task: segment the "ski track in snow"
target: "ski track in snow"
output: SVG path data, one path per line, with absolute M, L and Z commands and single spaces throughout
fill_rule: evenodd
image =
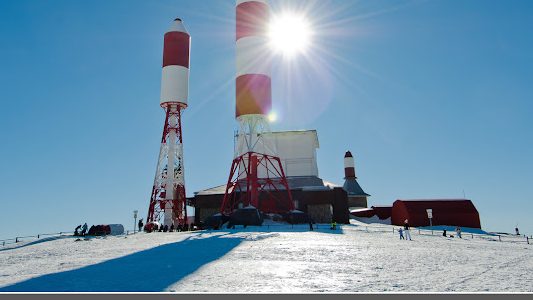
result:
M 72 238 L 64 238 L 0 251 L 0 291 L 46 291 L 48 286 L 51 290 L 72 291 L 161 291 L 184 292 L 285 292 L 291 293 L 312 292 L 533 292 L 533 244 L 498 242 L 480 238 L 468 239 L 455 239 L 412 233 L 413 241 L 399 240 L 397 233 L 362 230 L 364 226 L 344 225 L 337 231 L 324 230 L 306 231 L 306 224 L 294 230 L 289 226 L 278 229 L 259 227 L 238 228 L 233 230 L 141 234 L 76 241 Z M 145 269 L 152 264 L 153 270 Z

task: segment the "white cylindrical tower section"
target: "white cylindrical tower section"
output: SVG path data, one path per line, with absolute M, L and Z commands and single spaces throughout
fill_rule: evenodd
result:
M 348 151 L 345 153 L 344 160 L 345 178 L 357 178 L 355 175 L 355 168 L 354 159 L 350 151 Z
M 187 106 L 188 94 L 189 73 L 190 51 L 190 46 L 191 38 L 180 18 L 176 18 L 164 36 L 163 64 L 161 88 L 161 98 L 160 103 L 162 107 L 166 107 L 170 103 L 179 103 L 185 107 Z

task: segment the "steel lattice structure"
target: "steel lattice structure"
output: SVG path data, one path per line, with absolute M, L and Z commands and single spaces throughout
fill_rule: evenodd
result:
M 169 104 L 166 108 L 166 115 L 161 142 L 161 146 L 159 156 L 149 207 L 147 222 L 159 221 L 163 216 L 165 219 L 165 224 L 170 223 L 183 225 L 187 222 L 186 199 L 184 176 L 183 153 L 181 122 L 181 113 L 184 106 L 177 104 Z
M 182 111 L 187 107 L 188 95 L 190 53 L 190 36 L 181 19 L 176 18 L 164 36 L 163 56 L 160 105 L 165 111 L 165 119 L 158 160 L 148 211 L 147 223 L 164 220 L 164 225 L 182 225 L 187 224 L 187 211 L 184 175 L 182 130 L 181 119 Z
M 242 203 L 243 206 L 253 206 L 265 213 L 283 213 L 294 210 L 294 205 L 288 184 L 279 157 L 253 152 L 248 152 L 235 158 L 233 161 L 221 208 L 221 214 L 228 215 Z M 261 169 L 263 174 L 259 174 L 258 169 Z
M 270 8 L 267 0 L 236 0 L 236 72 L 235 82 L 236 90 L 236 118 L 239 123 L 238 143 L 227 184 L 223 202 L 220 211 L 228 216 L 241 203 L 245 206 L 253 206 L 263 212 L 281 213 L 288 212 L 294 208 L 290 191 L 283 169 L 280 158 L 276 156 L 276 150 L 261 135 L 270 131 L 266 117 L 272 109 L 271 77 L 272 57 L 269 50 L 267 32 L 270 16 Z

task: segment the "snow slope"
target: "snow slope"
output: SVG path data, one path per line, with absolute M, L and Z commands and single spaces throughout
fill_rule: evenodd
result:
M 88 241 L 77 241 L 73 238 L 63 238 L 11 249 L 0 248 L 0 292 L 17 291 L 161 291 L 194 292 L 380 292 L 388 291 L 417 292 L 533 292 L 533 246 L 522 242 L 501 242 L 476 236 L 463 239 L 455 239 L 413 233 L 413 241 L 400 241 L 390 226 L 358 224 L 342 225 L 338 231 L 330 231 L 325 224 L 316 231 L 309 231 L 308 225 L 295 226 L 271 226 L 240 228 L 232 230 L 140 234 L 118 237 L 94 238 Z

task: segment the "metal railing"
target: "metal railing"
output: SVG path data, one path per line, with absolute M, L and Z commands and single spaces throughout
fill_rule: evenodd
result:
M 498 233 L 490 234 L 463 232 L 462 231 L 461 238 L 466 239 L 480 239 L 496 241 L 503 242 L 523 242 L 529 244 L 533 243 L 533 236 L 523 235 L 518 236 L 510 234 L 504 234 Z M 397 234 L 400 227 L 391 226 L 369 225 L 356 225 L 348 227 L 353 230 L 368 232 L 379 232 Z M 442 230 L 433 230 L 425 228 L 423 229 L 413 227 L 411 229 L 411 233 L 415 232 L 419 235 L 429 236 L 431 235 L 438 236 L 442 236 L 443 232 Z M 327 224 L 313 224 L 313 229 L 329 229 L 331 225 Z M 296 224 L 290 226 L 291 229 L 298 228 L 305 229 L 309 224 Z M 266 227 L 267 229 L 279 227 L 286 227 L 289 225 L 263 225 L 260 227 Z M 341 229 L 344 224 L 338 224 L 337 227 Z M 447 231 L 453 234 L 456 236 L 455 231 Z M 226 229 L 224 227 L 220 229 Z
M 533 236 L 521 235 L 520 236 L 509 234 L 492 234 L 472 233 L 462 232 L 462 238 L 467 239 L 482 239 L 495 241 L 496 239 L 500 242 L 524 242 L 528 244 L 531 244 L 533 240 Z M 0 245 L 3 247 L 7 245 L 34 240 L 38 240 L 45 237 L 60 236 L 72 235 L 75 233 L 71 231 L 61 231 L 57 233 L 47 233 L 25 236 L 18 236 L 14 238 L 0 240 Z M 372 225 L 349 225 L 350 230 L 370 232 L 380 232 L 396 234 L 401 227 Z M 284 228 L 297 229 L 310 231 L 309 224 L 267 224 L 260 227 L 268 229 L 266 230 Z M 428 236 L 432 235 L 437 236 L 442 236 L 443 230 L 438 230 L 422 229 L 413 227 L 410 231 L 417 233 L 420 235 Z M 326 229 L 331 229 L 331 224 L 313 224 L 313 230 Z M 139 231 L 130 230 L 126 230 L 124 234 L 127 236 L 132 234 L 139 233 Z M 337 230 L 342 229 L 343 224 L 337 224 Z M 219 229 L 222 230 L 227 229 L 227 226 L 223 226 Z M 243 225 L 238 225 L 239 229 L 243 228 Z
M 506 234 L 498 233 L 487 233 L 489 234 L 479 233 L 461 232 L 461 238 L 466 239 L 481 239 L 502 242 L 523 242 L 531 245 L 531 241 L 533 238 L 533 236 L 521 235 Z M 438 234 L 434 234 L 430 229 L 424 228 L 426 229 L 417 229 L 419 235 L 442 235 L 444 231 L 440 230 L 432 230 Z M 456 238 L 457 236 L 455 231 L 447 231 L 452 233 Z
M 27 242 L 31 241 L 38 240 L 45 237 L 62 236 L 74 235 L 74 231 L 61 231 L 57 233 L 44 233 L 35 235 L 19 236 L 12 238 L 0 240 L 0 246 L 4 247 L 4 246 L 12 244 L 15 244 L 23 242 Z M 130 235 L 139 232 L 136 230 L 126 230 L 124 234 L 126 235 Z
M 60 236 L 69 235 L 75 233 L 71 231 L 61 231 L 57 233 L 44 233 L 35 235 L 19 236 L 12 238 L 0 240 L 0 245 L 3 246 L 34 240 L 38 240 L 45 237 Z
M 533 243 L 533 236 L 523 235 L 517 235 L 497 233 L 490 233 L 486 234 L 482 233 L 461 232 L 461 238 L 466 239 L 480 239 L 496 241 L 501 242 L 523 242 L 529 244 Z M 354 227 L 358 230 L 369 232 L 391 232 L 394 234 L 398 234 L 398 230 L 402 226 L 390 226 L 368 225 L 367 226 L 361 225 L 357 225 Z M 430 229 L 426 228 L 422 229 L 421 228 L 411 227 L 411 233 L 417 233 L 418 235 L 431 236 L 431 235 L 438 236 L 443 236 L 443 230 Z M 446 231 L 452 234 L 456 237 L 456 231 Z

